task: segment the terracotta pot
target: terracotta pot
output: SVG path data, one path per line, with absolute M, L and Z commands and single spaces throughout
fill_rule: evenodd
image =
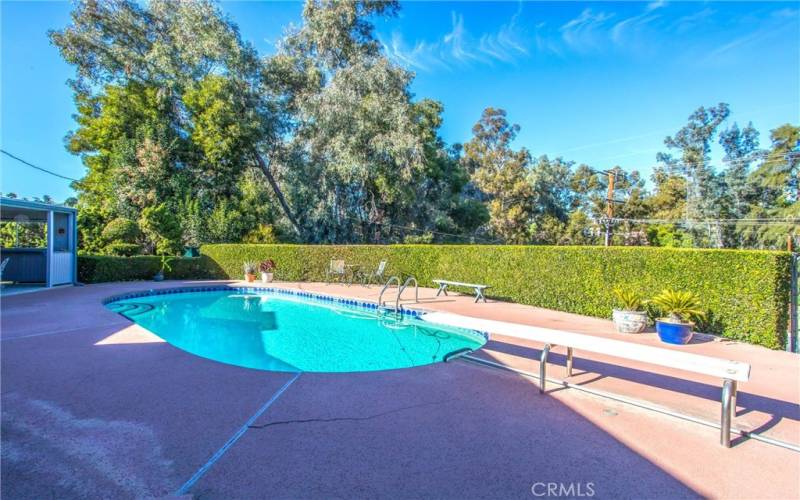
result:
M 246 281 L 251 283 L 255 281 L 256 275 L 254 274 L 246 274 L 245 277 L 246 277 Z
M 614 309 L 612 313 L 612 318 L 616 328 L 619 333 L 641 333 L 647 326 L 648 316 L 646 311 L 627 311 Z

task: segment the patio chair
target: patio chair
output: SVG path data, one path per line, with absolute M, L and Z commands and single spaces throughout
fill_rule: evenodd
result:
M 364 276 L 365 284 L 370 284 L 375 280 L 376 284 L 380 284 L 384 282 L 385 278 L 384 274 L 386 269 L 387 261 L 383 259 L 379 264 L 376 270 L 372 271 L 371 273 Z
M 329 268 L 326 273 L 326 283 L 330 283 L 332 277 L 338 276 L 340 281 L 344 281 L 346 271 L 345 270 L 345 260 L 330 260 Z

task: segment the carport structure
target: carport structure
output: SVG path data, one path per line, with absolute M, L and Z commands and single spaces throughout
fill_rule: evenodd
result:
M 77 283 L 77 209 L 64 206 L 2 197 L 0 201 L 0 221 L 3 225 L 13 224 L 11 231 L 7 231 L 3 241 L 4 245 L 0 251 L 0 261 L 6 261 L 2 274 L 2 281 L 26 286 L 35 285 L 46 287 Z M 20 231 L 35 225 L 42 228 L 43 237 L 20 238 Z

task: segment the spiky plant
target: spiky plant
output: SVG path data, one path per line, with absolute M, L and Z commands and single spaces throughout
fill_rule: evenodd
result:
M 688 291 L 677 291 L 670 289 L 665 289 L 649 301 L 673 322 L 687 322 L 693 319 L 700 320 L 704 320 L 706 316 L 705 311 L 701 308 L 701 304 L 698 296 L 692 292 Z
M 245 262 L 243 266 L 245 274 L 255 274 L 257 270 L 258 266 L 255 262 Z
M 634 291 L 618 288 L 614 290 L 614 294 L 616 297 L 619 304 L 624 311 L 640 311 L 643 307 L 643 302 L 641 296 Z

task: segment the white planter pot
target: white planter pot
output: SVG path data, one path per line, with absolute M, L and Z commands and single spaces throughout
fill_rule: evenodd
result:
M 262 272 L 261 275 L 261 281 L 264 283 L 268 283 L 273 281 L 273 273 L 269 272 L 271 273 Z
M 647 326 L 648 316 L 646 311 L 624 311 L 613 309 L 612 318 L 616 328 L 619 333 L 641 333 Z

